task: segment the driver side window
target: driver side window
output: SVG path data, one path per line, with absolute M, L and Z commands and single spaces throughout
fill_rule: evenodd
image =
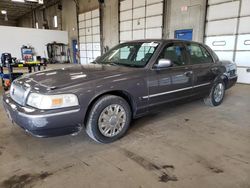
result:
M 178 66 L 182 66 L 186 64 L 184 50 L 185 52 L 185 48 L 180 44 L 176 44 L 172 43 L 172 44 L 166 46 L 161 53 L 158 60 L 161 59 L 167 59 L 171 61 L 172 65 L 172 67 Z

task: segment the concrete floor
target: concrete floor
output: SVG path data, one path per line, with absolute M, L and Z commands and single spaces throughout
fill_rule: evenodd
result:
M 227 92 L 224 103 L 220 107 L 212 108 L 204 105 L 201 100 L 194 101 L 179 105 L 166 108 L 164 112 L 152 115 L 133 121 L 132 126 L 125 137 L 118 141 L 108 145 L 98 144 L 89 139 L 84 131 L 75 137 L 70 136 L 42 139 L 32 137 L 16 126 L 12 125 L 5 114 L 1 104 L 0 109 L 0 188 L 15 187 L 48 187 L 58 188 L 81 187 L 111 187 L 150 188 L 154 187 L 189 188 L 250 188 L 250 85 L 237 85 Z

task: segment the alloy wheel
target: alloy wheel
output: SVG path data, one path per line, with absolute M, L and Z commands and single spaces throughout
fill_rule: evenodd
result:
M 119 134 L 122 130 L 125 125 L 126 121 L 126 114 L 125 110 L 121 105 L 117 104 L 113 104 L 108 106 L 101 112 L 98 122 L 98 127 L 100 131 L 104 136 L 109 137 L 113 137 Z

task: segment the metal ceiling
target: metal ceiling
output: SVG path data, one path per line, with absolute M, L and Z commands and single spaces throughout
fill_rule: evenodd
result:
M 6 10 L 7 12 L 7 16 L 9 21 L 15 21 L 19 18 L 28 13 L 32 11 L 32 9 L 35 9 L 39 7 L 44 6 L 42 5 L 37 3 L 27 2 L 23 3 L 19 2 L 13 2 L 10 0 L 0 0 L 0 11 L 2 10 Z M 2 15 L 0 12 L 0 20 L 4 20 L 5 15 Z M 50 1 L 49 0 L 45 0 L 44 3 L 46 6 L 46 2 Z

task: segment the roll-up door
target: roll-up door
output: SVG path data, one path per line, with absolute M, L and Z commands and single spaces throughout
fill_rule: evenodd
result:
M 120 30 L 120 42 L 125 42 L 125 41 L 141 39 L 152 38 L 156 39 L 158 38 L 162 38 L 163 22 L 163 0 L 120 0 L 120 9 L 119 16 L 120 22 L 119 26 Z
M 85 64 L 91 62 L 99 56 L 101 55 L 101 51 L 100 32 L 100 13 L 99 9 L 95 9 L 95 10 L 79 14 L 79 34 L 80 54 L 80 58 L 81 64 Z
M 250 84 L 250 7 L 250 0 L 234 0 L 236 1 L 228 0 L 208 0 L 208 9 L 207 11 L 205 40 L 206 44 L 210 46 L 217 54 L 221 60 L 231 60 L 237 63 L 238 70 L 238 82 L 242 83 L 246 83 Z

